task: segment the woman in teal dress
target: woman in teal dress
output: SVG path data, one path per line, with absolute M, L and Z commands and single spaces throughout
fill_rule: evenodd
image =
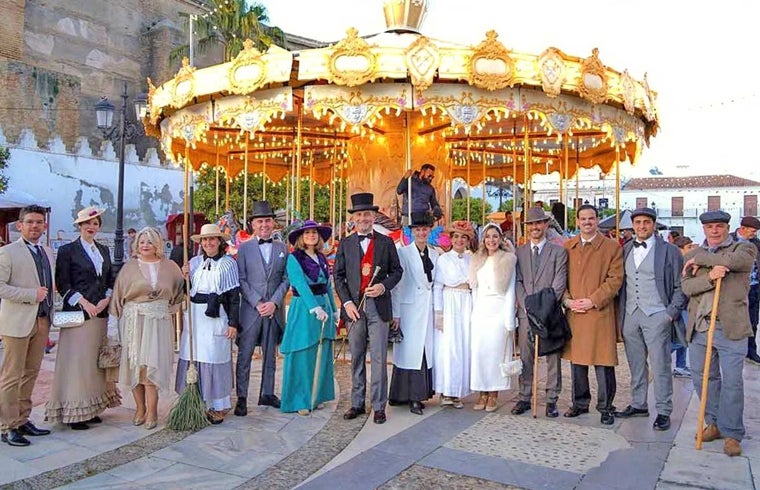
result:
M 289 255 L 286 268 L 293 295 L 288 311 L 286 325 L 280 351 L 284 356 L 281 405 L 282 412 L 297 412 L 301 415 L 307 415 L 320 404 L 334 399 L 334 375 L 332 357 L 332 344 L 335 337 L 335 316 L 336 308 L 327 260 L 321 251 L 332 232 L 331 228 L 319 225 L 313 221 L 308 220 L 288 235 L 288 239 L 295 250 Z M 312 392 L 317 361 L 319 363 L 316 396 L 312 401 Z M 318 350 L 321 356 L 317 360 Z

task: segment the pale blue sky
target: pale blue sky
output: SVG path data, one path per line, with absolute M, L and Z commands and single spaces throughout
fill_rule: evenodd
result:
M 659 93 L 661 131 L 631 174 L 641 174 L 654 164 L 667 174 L 732 173 L 760 177 L 760 160 L 750 143 L 758 140 L 758 129 L 750 126 L 760 113 L 760 81 L 757 77 L 760 42 L 757 20 L 760 16 L 760 2 L 748 0 L 724 0 L 720 2 L 669 0 L 546 0 L 531 2 L 512 2 L 500 0 L 431 0 L 428 14 L 421 30 L 425 36 L 476 45 L 491 28 L 500 34 L 499 38 L 509 49 L 537 53 L 552 45 L 571 55 L 587 57 L 595 46 L 599 48 L 602 63 L 619 70 L 627 69 L 638 80 L 647 72 L 650 86 Z M 356 27 L 362 35 L 380 32 L 385 28 L 381 0 L 259 0 L 267 7 L 272 24 L 288 32 L 325 41 L 335 41 L 343 38 L 348 27 Z

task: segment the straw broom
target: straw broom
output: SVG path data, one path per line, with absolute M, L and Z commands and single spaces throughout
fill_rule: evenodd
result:
M 192 312 L 189 294 L 190 290 L 189 274 L 185 279 L 187 295 L 185 299 L 187 310 L 187 322 L 185 326 L 188 330 L 190 356 L 190 360 L 186 374 L 185 388 L 170 413 L 167 425 L 170 429 L 181 431 L 195 431 L 210 425 L 206 415 L 205 403 L 202 399 L 198 383 L 198 372 L 194 362 L 194 350 L 193 333 Z M 184 263 L 187 264 L 189 259 L 187 249 L 189 237 L 189 222 L 191 218 L 189 214 L 189 171 L 188 148 L 186 144 L 185 157 L 184 190 L 185 194 L 184 206 L 183 247 Z
M 722 281 L 722 277 L 719 277 L 716 282 L 709 325 L 707 335 L 706 352 L 704 364 L 700 402 L 700 407 L 698 417 L 698 424 L 696 438 L 696 449 L 701 451 L 703 440 L 704 420 L 705 416 L 708 392 L 709 376 L 711 365 L 713 339 L 717 317 L 717 313 Z

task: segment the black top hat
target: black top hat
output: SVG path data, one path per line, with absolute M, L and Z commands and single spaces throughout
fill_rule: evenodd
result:
M 374 211 L 378 211 L 380 207 L 373 205 L 374 197 L 372 193 L 359 193 L 351 195 L 351 200 L 352 208 L 347 211 L 352 214 L 356 212 L 368 210 Z
M 253 211 L 250 219 L 269 217 L 275 218 L 275 214 L 271 209 L 270 204 L 266 201 L 253 201 Z
M 433 218 L 431 214 L 427 212 L 411 212 L 411 219 L 409 227 L 412 228 L 426 226 L 432 227 L 433 223 Z

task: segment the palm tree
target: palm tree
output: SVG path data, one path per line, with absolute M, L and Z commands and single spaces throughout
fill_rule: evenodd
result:
M 268 25 L 269 19 L 266 7 L 256 2 L 249 5 L 248 0 L 210 0 L 209 11 L 205 14 L 197 17 L 195 24 L 195 31 L 198 35 L 197 44 L 198 52 L 202 54 L 209 48 L 219 43 L 223 44 L 225 49 L 224 61 L 231 61 L 243 48 L 244 39 L 251 39 L 258 50 L 263 51 L 273 44 L 285 47 L 286 37 L 281 29 Z M 185 44 L 174 49 L 170 52 L 170 62 L 175 63 L 184 57 L 189 55 L 189 45 Z M 190 15 L 184 14 L 188 19 Z

